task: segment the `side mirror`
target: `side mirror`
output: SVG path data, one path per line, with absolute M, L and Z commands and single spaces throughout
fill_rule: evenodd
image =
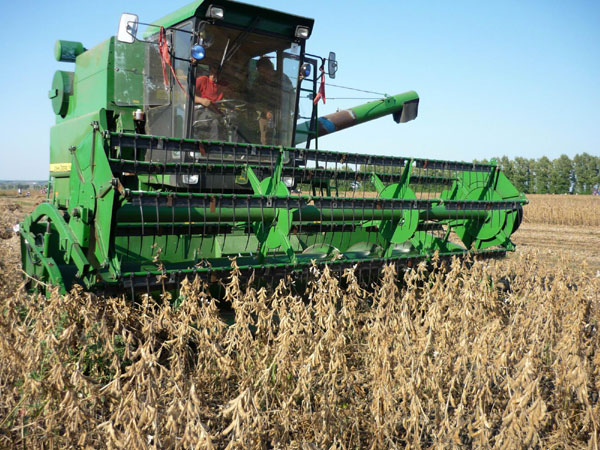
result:
M 329 53 L 328 62 L 328 74 L 331 79 L 335 79 L 335 75 L 338 69 L 338 64 L 336 60 L 336 56 L 335 52 L 331 52 Z
M 117 41 L 125 43 L 131 43 L 135 42 L 137 32 L 139 23 L 138 16 L 134 14 L 124 13 L 121 16 L 117 36 Z

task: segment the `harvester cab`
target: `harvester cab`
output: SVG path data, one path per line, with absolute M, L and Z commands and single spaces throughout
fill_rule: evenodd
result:
M 304 42 L 310 36 L 313 20 L 232 2 L 224 1 L 219 6 L 200 4 L 189 18 L 189 11 L 150 25 L 143 41 L 138 39 L 133 33 L 138 27 L 137 17 L 125 14 L 121 21 L 128 24 L 117 38 L 117 46 L 121 43 L 132 44 L 122 52 L 144 53 L 143 79 L 145 122 L 145 131 L 149 134 L 178 138 L 219 140 L 230 142 L 257 142 L 270 145 L 293 145 L 300 63 L 304 54 Z M 212 67 L 217 84 L 205 83 Z M 204 95 L 209 95 L 211 108 L 198 101 Z M 259 119 L 266 119 L 268 127 L 261 130 Z M 136 63 L 130 58 L 124 57 L 125 62 Z
M 494 163 L 481 164 L 357 153 L 323 151 L 318 148 L 319 137 L 390 114 L 398 124 L 417 117 L 419 97 L 413 90 L 319 117 L 317 108 L 325 75 L 334 77 L 338 67 L 334 53 L 321 57 L 307 53 L 304 46 L 312 31 L 314 20 L 228 0 L 195 1 L 152 24 L 143 23 L 133 14 L 122 15 L 117 35 L 88 50 L 79 42 L 57 41 L 54 54 L 59 61 L 76 63 L 74 71 L 56 71 L 49 96 L 57 119 L 51 130 L 49 197 L 21 225 L 21 246 L 24 271 L 41 286 L 56 285 L 64 292 L 77 283 L 89 289 L 147 290 L 176 287 L 187 276 L 199 276 L 212 283 L 228 276 L 235 265 L 240 273 L 265 280 L 291 273 L 303 273 L 319 263 L 339 272 L 351 267 L 360 272 L 376 273 L 383 263 L 411 264 L 439 253 L 443 258 L 471 253 L 494 257 L 514 248 L 509 236 L 518 228 L 525 197 L 514 188 Z
M 131 130 L 151 135 L 182 139 L 200 139 L 238 143 L 258 143 L 271 146 L 294 146 L 302 79 L 311 72 L 311 62 L 305 60 L 305 42 L 312 30 L 314 20 L 229 1 L 216 4 L 196 3 L 148 26 L 142 40 L 137 37 L 138 17 L 129 13 L 122 16 L 115 45 L 115 62 L 121 64 L 122 86 L 116 91 L 130 95 L 120 106 L 142 106 Z M 252 192 L 250 185 L 242 178 L 205 176 L 184 175 L 149 178 L 149 183 L 195 190 L 227 192 Z M 182 154 L 166 151 L 152 155 L 165 161 L 180 162 Z M 200 151 L 182 158 L 191 162 L 198 161 L 204 156 Z M 227 155 L 219 155 L 218 159 L 227 159 Z M 304 76 L 300 75 L 302 61 Z M 139 75 L 135 81 L 132 73 Z

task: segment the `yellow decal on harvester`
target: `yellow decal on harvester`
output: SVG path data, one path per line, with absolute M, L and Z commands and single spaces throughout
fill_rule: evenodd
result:
M 67 172 L 71 170 L 71 163 L 53 163 L 55 164 L 50 164 L 50 172 Z

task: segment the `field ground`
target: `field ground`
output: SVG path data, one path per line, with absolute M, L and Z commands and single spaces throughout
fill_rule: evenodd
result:
M 274 290 L 242 288 L 234 275 L 226 286 L 225 298 L 236 317 L 231 327 L 221 320 L 217 304 L 200 282 L 184 282 L 175 307 L 166 292 L 161 303 L 145 297 L 134 303 L 121 298 L 102 298 L 77 290 L 63 297 L 54 293 L 48 298 L 31 295 L 18 288 L 21 283 L 19 241 L 12 229 L 43 197 L 0 196 L 0 448 L 135 448 L 272 449 L 503 448 L 600 448 L 600 222 L 600 199 L 590 197 L 532 196 L 524 211 L 524 221 L 513 237 L 518 249 L 506 259 L 482 261 L 467 265 L 457 261 L 428 272 L 423 265 L 399 275 L 386 266 L 380 281 L 365 291 L 350 272 L 342 283 L 326 271 L 314 273 L 302 298 L 290 288 L 294 280 L 282 280 Z
M 535 249 L 539 251 L 541 260 L 551 265 L 563 258 L 569 259 L 576 270 L 580 268 L 592 275 L 600 275 L 600 196 L 568 195 L 527 195 L 531 204 L 524 206 L 524 217 L 523 222 L 518 230 L 513 236 L 513 240 L 517 246 L 517 252 Z
M 591 274 L 600 276 L 600 227 L 555 225 L 522 223 L 519 229 L 512 237 L 517 247 L 516 253 L 533 249 L 540 251 L 540 258 L 550 265 L 565 257 L 572 262 L 575 266 Z M 510 255 L 511 259 L 516 255 Z

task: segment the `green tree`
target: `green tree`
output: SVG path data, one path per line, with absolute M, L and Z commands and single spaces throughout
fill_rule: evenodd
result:
M 498 160 L 498 164 L 501 170 L 504 174 L 509 180 L 512 180 L 514 173 L 514 163 L 506 156 L 504 156 L 500 158 L 495 158 Z
M 597 167 L 596 167 L 598 158 L 585 153 L 581 154 L 578 154 L 574 157 L 573 166 L 575 181 L 575 192 L 582 194 L 591 194 L 597 175 Z
M 592 189 L 600 187 L 600 156 L 592 156 L 593 168 L 592 170 L 593 174 L 591 182 L 592 184 Z
M 551 192 L 557 194 L 570 193 L 573 181 L 573 164 L 571 160 L 567 155 L 563 154 L 558 158 L 553 161 L 553 168 L 551 180 Z
M 513 183 L 518 190 L 525 193 L 531 193 L 532 176 L 530 168 L 529 160 L 521 157 L 516 157 L 514 163 L 514 169 L 513 178 L 509 178 Z
M 536 161 L 535 168 L 536 189 L 536 193 L 543 194 L 547 194 L 551 192 L 551 179 L 553 168 L 552 162 L 545 155 Z

